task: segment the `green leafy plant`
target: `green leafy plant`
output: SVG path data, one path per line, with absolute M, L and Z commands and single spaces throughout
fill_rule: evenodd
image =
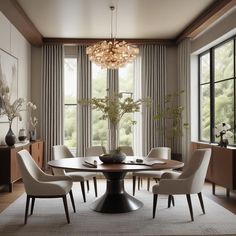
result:
M 160 129 L 165 132 L 167 134 L 167 138 L 172 139 L 172 142 L 175 137 L 179 137 L 183 135 L 183 128 L 188 128 L 188 123 L 183 122 L 182 119 L 182 113 L 184 109 L 184 107 L 180 105 L 176 105 L 176 101 L 178 101 L 178 99 L 184 92 L 184 90 L 181 90 L 181 91 L 166 95 L 165 97 L 165 101 L 164 108 L 160 106 L 158 106 L 158 113 L 154 116 L 154 120 L 155 120 L 159 121 L 163 119 L 165 120 L 165 126 Z

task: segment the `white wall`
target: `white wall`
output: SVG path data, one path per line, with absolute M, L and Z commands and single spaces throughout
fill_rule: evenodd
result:
M 21 97 L 29 101 L 31 96 L 31 88 L 30 90 L 31 82 L 30 84 L 31 78 L 31 45 L 27 41 L 20 33 L 8 20 L 0 11 L 0 48 L 18 59 L 18 97 Z M 13 122 L 13 131 L 17 137 L 18 136 L 18 132 L 20 128 L 28 128 L 28 121 L 26 112 L 21 112 L 23 120 L 21 122 L 16 119 Z M 4 140 L 9 126 L 7 123 L 0 123 L 0 144 L 4 144 L 5 142 Z

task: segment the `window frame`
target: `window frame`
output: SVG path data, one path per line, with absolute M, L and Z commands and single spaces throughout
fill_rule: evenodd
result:
M 235 129 L 234 130 L 234 143 L 229 145 L 230 146 L 236 146 L 236 107 L 235 109 L 236 101 L 236 35 L 233 35 L 235 36 L 229 38 L 205 51 L 198 55 L 198 112 L 198 140 L 202 142 L 212 143 L 216 143 L 215 134 L 214 135 L 215 119 L 216 119 L 215 114 L 215 85 L 222 82 L 229 81 L 233 81 L 233 99 L 234 103 L 233 107 L 234 111 L 234 127 L 230 127 Z M 220 80 L 221 81 L 215 81 L 215 51 L 216 49 L 230 41 L 233 41 L 233 77 L 228 78 Z M 201 139 L 201 105 L 201 86 L 209 83 L 210 87 L 210 140 L 205 140 Z M 201 80 L 201 57 L 207 54 L 208 53 L 209 53 L 210 59 L 210 78 L 209 82 L 206 82 L 202 83 Z

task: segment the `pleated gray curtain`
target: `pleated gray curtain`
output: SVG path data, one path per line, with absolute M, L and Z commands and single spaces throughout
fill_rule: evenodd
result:
M 107 72 L 107 84 L 108 96 L 119 92 L 119 76 L 118 69 L 108 69 Z M 108 137 L 109 142 L 108 143 L 108 147 L 110 151 L 111 149 L 112 143 L 115 143 L 117 147 L 119 144 L 119 132 L 116 132 L 117 130 L 115 130 L 113 126 L 109 123 L 108 126 L 109 126 Z M 116 133 L 115 135 L 115 131 Z
M 191 124 L 190 123 L 190 61 L 191 47 L 190 40 L 188 39 L 183 40 L 178 46 L 178 84 L 179 90 L 183 90 L 185 91 L 179 102 L 184 108 L 183 114 L 182 116 L 183 118 L 183 122 Z M 179 146 L 183 161 L 187 163 L 190 156 L 191 144 L 191 132 L 190 134 L 191 129 L 189 128 L 187 129 L 183 129 L 183 135 Z
M 88 57 L 86 53 L 86 46 L 82 45 L 78 45 L 78 64 L 77 68 L 78 74 L 78 96 L 79 100 L 84 99 L 91 99 L 92 93 L 92 67 Z M 78 130 L 77 135 L 78 133 L 77 141 L 78 139 L 77 146 L 77 155 L 80 156 L 85 156 L 85 151 L 87 147 L 91 146 L 92 140 L 91 142 L 92 132 L 91 127 L 92 125 L 91 108 L 87 106 L 83 106 L 79 105 L 78 114 Z
M 63 144 L 63 80 L 63 65 L 64 49 L 63 45 L 43 45 L 42 50 L 42 78 L 41 89 L 42 93 L 41 100 L 41 112 L 42 110 L 41 119 L 42 124 L 41 127 L 41 131 L 42 137 L 45 142 L 44 151 L 44 164 L 47 169 L 47 163 L 52 159 L 51 150 L 53 145 Z
M 153 119 L 154 115 L 156 115 L 158 110 L 158 104 L 164 109 L 164 103 L 166 92 L 166 46 L 160 45 L 140 45 L 141 67 L 142 89 L 142 98 L 150 97 L 153 102 L 152 106 L 147 108 L 143 106 L 142 111 L 142 135 L 143 151 L 143 155 L 147 155 L 151 148 L 165 145 L 165 133 L 158 131 L 165 125 L 164 120 L 158 122 Z

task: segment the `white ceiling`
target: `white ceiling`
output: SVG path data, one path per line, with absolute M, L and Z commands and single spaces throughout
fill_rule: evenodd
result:
M 80 38 L 109 38 L 111 33 L 110 29 L 111 19 L 111 14 L 109 6 L 113 5 L 117 6 L 117 38 L 145 38 L 172 39 L 176 37 L 200 14 L 215 0 L 18 0 L 19 3 L 39 31 L 44 37 Z

